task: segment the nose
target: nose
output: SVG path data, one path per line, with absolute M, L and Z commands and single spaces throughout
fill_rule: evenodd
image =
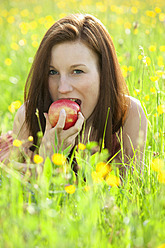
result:
M 71 84 L 68 78 L 69 77 L 63 76 L 61 76 L 59 81 L 58 88 L 58 92 L 62 94 L 65 94 L 72 91 L 73 89 Z

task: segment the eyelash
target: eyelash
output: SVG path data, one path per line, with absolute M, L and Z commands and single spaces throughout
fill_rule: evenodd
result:
M 58 73 L 58 72 L 54 70 L 50 70 L 49 73 L 49 75 L 57 75 Z
M 79 69 L 76 69 L 73 71 L 73 74 L 81 74 L 81 73 L 84 73 L 82 70 Z M 58 73 L 57 71 L 54 70 L 51 70 L 49 71 L 49 75 L 57 75 Z M 75 72 L 76 72 L 76 73 Z M 78 72 L 78 73 L 77 73 Z
M 72 72 L 79 72 L 74 74 L 79 74 L 83 73 L 83 71 L 79 69 L 77 69 Z

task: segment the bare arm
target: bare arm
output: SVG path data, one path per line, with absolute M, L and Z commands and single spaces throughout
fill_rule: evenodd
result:
M 28 128 L 27 127 L 25 121 L 25 107 L 26 106 L 22 105 L 17 112 L 15 118 L 14 117 L 13 130 L 13 139 L 17 139 L 21 141 L 22 143 L 23 144 L 19 147 L 12 147 L 10 154 L 10 159 L 14 162 L 12 163 L 14 168 L 19 170 L 25 169 L 26 171 L 27 166 L 27 162 L 29 167 L 34 167 L 33 163 L 32 165 L 33 156 L 33 152 L 29 149 L 33 142 L 28 140 L 29 136 Z M 28 161 L 26 161 L 26 157 L 27 159 Z
M 30 134 L 29 133 L 27 126 L 25 122 L 25 107 L 26 106 L 22 105 L 17 112 L 14 120 L 13 127 L 13 138 L 17 139 L 22 141 L 22 150 L 24 150 L 30 156 L 32 156 L 32 152 L 29 149 L 32 144 L 32 142 L 28 140 Z

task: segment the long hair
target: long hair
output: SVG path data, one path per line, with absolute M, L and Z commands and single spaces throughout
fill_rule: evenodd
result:
M 35 145 L 37 142 L 37 132 L 39 131 L 39 127 L 36 115 L 35 114 L 37 108 L 39 110 L 40 120 L 43 133 L 45 129 L 45 119 L 43 115 L 44 112 L 48 112 L 49 107 L 52 101 L 49 93 L 48 86 L 49 67 L 50 63 L 52 46 L 69 41 L 78 41 L 82 42 L 95 52 L 97 55 L 99 60 L 100 78 L 100 93 L 98 102 L 92 114 L 92 126 L 97 133 L 96 141 L 99 142 L 102 140 L 107 116 L 108 109 L 109 109 L 109 113 L 104 142 L 105 147 L 111 151 L 113 146 L 112 137 L 113 134 L 118 131 L 123 124 L 126 115 L 127 105 L 125 95 L 129 93 L 118 62 L 115 50 L 111 37 L 103 24 L 96 18 L 88 14 L 74 14 L 63 18 L 54 23 L 46 33 L 41 42 L 36 54 L 29 74 L 26 82 L 24 95 L 25 109 L 25 121 L 29 129 L 30 134 L 33 135 Z

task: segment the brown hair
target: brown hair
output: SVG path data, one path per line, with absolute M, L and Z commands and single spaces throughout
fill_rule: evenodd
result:
M 105 147 L 111 151 L 113 146 L 112 141 L 112 134 L 118 131 L 123 124 L 126 114 L 127 107 L 125 95 L 129 93 L 119 65 L 112 40 L 108 32 L 102 23 L 96 18 L 91 15 L 85 14 L 74 14 L 63 18 L 54 23 L 46 33 L 42 40 L 37 52 L 25 86 L 24 98 L 26 111 L 25 120 L 28 126 L 31 135 L 33 135 L 35 143 L 37 142 L 37 133 L 39 129 L 37 118 L 35 114 L 37 108 L 38 108 L 40 116 L 41 125 L 44 133 L 45 127 L 45 119 L 43 115 L 44 112 L 48 112 L 49 107 L 52 101 L 48 89 L 48 80 L 52 46 L 67 41 L 74 41 L 79 40 L 85 44 L 97 54 L 99 59 L 100 73 L 100 94 L 98 102 L 92 115 L 93 117 L 93 121 L 92 125 L 97 132 L 96 141 L 100 142 L 103 136 L 108 107 L 110 110 L 107 125 L 105 139 Z

